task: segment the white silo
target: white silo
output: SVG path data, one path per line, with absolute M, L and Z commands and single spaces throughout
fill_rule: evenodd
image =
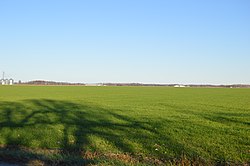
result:
M 9 80 L 7 79 L 5 79 L 5 85 L 9 85 Z
M 2 85 L 6 84 L 5 83 L 4 79 L 1 79 L 0 84 Z
M 9 79 L 9 85 L 13 85 L 14 84 L 14 80 L 13 79 Z

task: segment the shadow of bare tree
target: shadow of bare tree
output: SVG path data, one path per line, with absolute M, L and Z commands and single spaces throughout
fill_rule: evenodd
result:
M 99 107 L 92 106 L 65 101 L 41 99 L 42 100 L 27 100 L 19 102 L 0 102 L 0 144 L 2 144 L 0 148 L 0 158 L 5 159 L 14 159 L 26 163 L 38 159 L 49 165 L 80 165 L 95 164 L 99 162 L 90 157 L 86 156 L 86 152 L 90 151 L 92 153 L 97 151 L 110 152 L 120 152 L 134 156 L 139 156 L 145 153 L 151 153 L 153 148 L 158 148 L 157 140 L 164 140 L 165 144 L 175 156 L 181 156 L 185 150 L 184 145 L 180 144 L 164 133 L 159 133 L 157 129 L 163 125 L 168 126 L 166 119 L 161 125 L 157 122 L 148 121 L 144 119 L 140 120 L 122 114 L 122 110 L 110 110 Z M 165 155 L 156 151 L 156 153 L 151 155 L 159 159 L 168 159 Z M 137 149 L 139 147 L 145 151 L 143 152 Z M 193 154 L 197 154 L 193 151 L 189 150 Z M 99 145 L 97 141 L 101 142 Z M 104 149 L 102 146 L 104 143 Z

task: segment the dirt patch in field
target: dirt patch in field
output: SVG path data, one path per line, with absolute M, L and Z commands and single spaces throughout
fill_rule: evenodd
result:
M 109 162 L 112 161 L 116 161 L 125 165 L 137 165 L 141 164 L 146 165 L 167 165 L 196 166 L 219 165 L 217 166 L 236 165 L 249 166 L 250 163 L 241 163 L 219 162 L 215 162 L 207 161 L 203 159 L 199 158 L 189 159 L 183 155 L 181 159 L 158 159 L 151 157 L 139 155 L 132 155 L 128 153 L 121 154 L 117 153 L 101 153 L 99 152 L 81 151 L 81 158 L 76 158 L 72 152 L 72 154 L 68 153 L 64 153 L 64 150 L 56 149 L 44 149 L 36 148 L 34 149 L 25 147 L 9 146 L 0 145 L 0 157 L 1 161 L 5 162 L 5 165 L 1 165 L 0 161 L 0 166 L 13 166 L 22 165 L 33 166 L 33 165 L 37 166 L 41 166 L 54 165 L 52 166 L 63 165 L 110 165 Z

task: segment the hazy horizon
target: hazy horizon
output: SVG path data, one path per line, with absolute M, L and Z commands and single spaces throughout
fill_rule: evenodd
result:
M 15 0 L 11 1 L 3 0 L 0 4 L 0 71 L 5 71 L 6 77 L 11 77 L 17 81 L 46 80 L 68 82 L 97 83 L 137 83 L 182 84 L 250 84 L 250 21 L 250 1 L 244 0 L 235 1 L 231 0 L 212 1 L 203 1 L 193 0 L 189 1 L 141 0 L 136 1 L 128 0 L 116 1 L 112 0 L 104 1 L 99 0 L 89 1 L 76 0 L 72 1 L 59 0 L 51 1 L 46 0 L 40 1 L 25 0 L 21 1 Z
M 38 79 L 34 79 L 32 80 L 14 80 L 14 82 L 19 83 L 17 82 L 21 81 L 21 83 L 26 83 L 36 81 L 44 81 L 51 82 L 49 81 L 60 83 L 60 82 L 63 83 L 68 83 L 72 84 L 76 83 L 85 84 L 110 84 L 108 83 L 115 84 L 145 84 L 168 85 L 174 84 L 181 85 L 250 85 L 249 83 L 232 83 L 228 84 L 212 83 L 185 83 L 175 82 L 167 83 L 161 82 L 163 83 L 153 82 L 76 82 L 68 81 L 52 80 Z M 10 77 L 8 78 L 5 79 L 14 79 Z

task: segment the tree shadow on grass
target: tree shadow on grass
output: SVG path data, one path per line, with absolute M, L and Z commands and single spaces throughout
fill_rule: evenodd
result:
M 161 122 L 157 122 L 146 120 L 139 120 L 129 116 L 121 114 L 123 110 L 110 110 L 95 106 L 64 101 L 43 99 L 39 100 L 27 100 L 20 102 L 0 102 L 0 144 L 2 144 L 0 148 L 0 159 L 14 160 L 28 163 L 35 160 L 39 160 L 50 165 L 80 165 L 95 164 L 100 162 L 93 157 L 96 151 L 130 154 L 132 156 L 136 156 L 148 154 L 158 159 L 170 159 L 160 151 L 161 147 L 158 142 L 165 142 L 165 146 L 169 147 L 169 151 L 173 152 L 175 157 L 181 157 L 186 148 L 181 144 L 177 142 L 164 133 L 159 132 L 156 128 L 160 129 L 162 125 L 168 125 L 168 121 Z M 197 155 L 193 150 L 191 153 Z

